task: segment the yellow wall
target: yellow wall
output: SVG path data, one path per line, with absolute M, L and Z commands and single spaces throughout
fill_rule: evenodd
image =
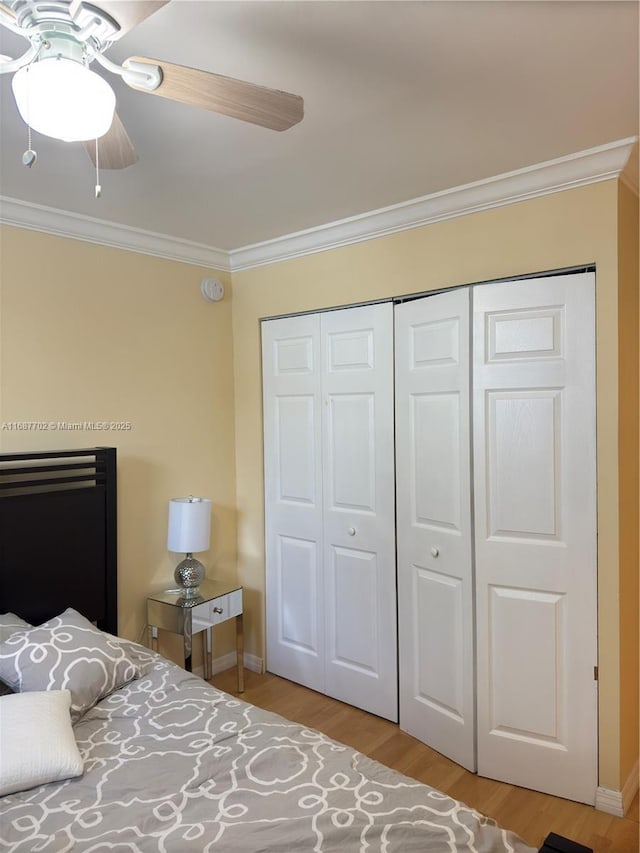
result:
M 618 202 L 618 223 L 620 301 L 619 310 L 619 362 L 620 384 L 626 391 L 620 398 L 619 425 L 620 457 L 623 462 L 620 467 L 620 673 L 621 733 L 621 780 L 623 784 L 631 772 L 638 757 L 639 739 L 638 691 L 639 687 L 639 645 L 630 641 L 638 626 L 639 565 L 638 532 L 639 499 L 638 488 L 639 440 L 639 382 L 638 359 L 639 355 L 638 332 L 639 282 L 638 197 L 620 182 Z
M 172 574 L 176 558 L 166 550 L 168 499 L 190 493 L 207 495 L 213 500 L 212 545 L 208 554 L 200 555 L 211 576 L 235 578 L 236 544 L 231 299 L 229 278 L 219 274 L 227 286 L 223 302 L 206 304 L 199 291 L 200 280 L 211 270 L 5 226 L 1 231 L 0 280 L 0 419 L 4 421 L 131 421 L 130 432 L 62 431 L 19 432 L 0 429 L 0 446 L 3 451 L 108 445 L 118 447 L 119 601 L 120 634 L 139 640 L 145 621 L 145 595 L 173 583 Z M 223 635 L 224 650 L 234 648 Z
M 617 181 L 609 181 L 443 222 L 350 246 L 234 274 L 234 354 L 236 421 L 236 481 L 238 508 L 238 575 L 245 588 L 252 619 L 245 638 L 248 650 L 262 656 L 264 648 L 264 527 L 260 349 L 260 318 L 430 290 L 495 278 L 592 263 L 597 264 L 597 352 L 599 511 L 598 534 L 599 578 L 600 752 L 599 785 L 618 791 L 624 781 L 620 750 L 631 753 L 634 749 L 626 734 L 621 735 L 621 645 L 637 638 L 637 617 L 632 614 L 622 627 L 619 617 L 620 572 L 619 525 L 631 523 L 619 513 L 618 404 L 619 399 Z M 631 637 L 620 638 L 620 628 L 630 629 L 634 618 L 636 626 Z M 627 308 L 620 302 L 620 316 Z

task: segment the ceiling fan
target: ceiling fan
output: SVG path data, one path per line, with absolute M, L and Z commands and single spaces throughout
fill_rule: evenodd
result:
M 304 104 L 300 96 L 205 71 L 145 57 L 130 57 L 120 67 L 104 54 L 112 44 L 166 4 L 170 0 L 99 0 L 95 3 L 82 0 L 0 0 L 0 24 L 30 42 L 27 50 L 16 60 L 0 55 L 0 73 L 14 72 L 12 85 L 19 111 L 29 127 L 43 134 L 70 141 L 83 140 L 94 165 L 98 156 L 101 168 L 122 169 L 138 161 L 135 149 L 115 110 L 115 96 L 107 81 L 88 67 L 95 61 L 109 72 L 119 76 L 133 89 L 195 106 L 278 131 L 291 127 L 303 118 Z

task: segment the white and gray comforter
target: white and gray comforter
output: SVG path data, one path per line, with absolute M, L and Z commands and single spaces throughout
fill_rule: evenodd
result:
M 159 657 L 148 674 L 111 694 L 88 711 L 73 727 L 84 762 L 84 774 L 75 779 L 0 798 L 0 853 L 105 853 L 239 851 L 243 853 L 328 851 L 378 851 L 403 853 L 456 851 L 534 853 L 520 839 L 448 796 L 399 774 L 322 735 L 228 696 Z

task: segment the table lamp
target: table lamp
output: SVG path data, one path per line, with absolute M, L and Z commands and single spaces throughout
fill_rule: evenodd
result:
M 211 499 L 190 496 L 172 499 L 169 503 L 168 532 L 167 546 L 169 551 L 186 553 L 186 557 L 177 566 L 174 572 L 174 580 L 183 591 L 186 598 L 192 598 L 199 595 L 199 586 L 204 577 L 204 567 L 201 562 L 193 557 L 193 553 L 208 550 L 210 545 Z

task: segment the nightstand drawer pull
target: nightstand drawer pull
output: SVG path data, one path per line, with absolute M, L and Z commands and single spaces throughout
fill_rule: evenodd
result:
M 242 613 L 243 608 L 242 595 L 242 589 L 238 589 L 228 593 L 214 598 L 197 605 L 192 609 L 192 619 L 194 624 L 196 623 L 201 626 L 199 631 L 205 626 L 212 627 Z

